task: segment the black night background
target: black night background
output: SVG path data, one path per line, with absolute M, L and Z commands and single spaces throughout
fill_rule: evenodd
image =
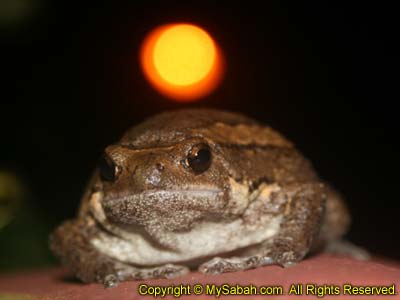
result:
M 310 2 L 248 1 L 140 1 L 77 2 L 68 4 L 59 1 L 21 0 L 16 7 L 10 8 L 12 0 L 0 5 L 1 54 L 1 125 L 0 179 L 15 185 L 15 190 L 0 185 L 0 258 L 0 271 L 48 265 L 55 262 L 48 249 L 47 238 L 51 230 L 63 220 L 74 216 L 85 185 L 105 146 L 117 140 L 127 128 L 160 111 L 184 107 L 211 107 L 242 112 L 270 125 L 284 134 L 311 160 L 322 178 L 334 185 L 346 198 L 353 217 L 353 223 L 348 239 L 380 256 L 400 259 L 399 218 L 400 211 L 398 134 L 399 64 L 398 33 L 400 29 L 396 7 L 379 2 L 354 4 L 331 1 Z M 174 102 L 161 96 L 148 84 L 141 71 L 138 60 L 138 50 L 146 34 L 156 26 L 170 22 L 189 22 L 202 26 L 213 36 L 223 51 L 227 64 L 226 75 L 220 87 L 212 95 L 192 104 Z

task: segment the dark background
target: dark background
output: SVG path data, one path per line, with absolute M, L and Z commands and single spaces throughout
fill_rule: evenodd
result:
M 319 3 L 295 4 L 265 0 L 262 7 L 258 1 L 241 1 L 241 5 L 228 1 L 159 1 L 111 1 L 100 4 L 82 2 L 66 5 L 59 1 L 21 0 L 23 10 L 10 17 L 1 12 L 1 73 L 6 77 L 2 81 L 0 98 L 1 126 L 0 171 L 15 174 L 23 186 L 23 199 L 11 222 L 0 230 L 0 269 L 29 268 L 54 262 L 47 248 L 47 236 L 52 229 L 63 220 L 74 216 L 82 192 L 104 146 L 118 139 L 126 128 L 159 111 L 178 107 L 205 106 L 243 112 L 276 128 L 296 143 L 298 147 L 314 164 L 321 176 L 339 189 L 346 197 L 353 216 L 353 224 L 348 238 L 376 254 L 399 259 L 399 160 L 397 148 L 399 112 L 395 103 L 399 101 L 399 52 L 397 47 L 399 27 L 396 7 L 378 4 L 340 5 L 336 1 Z M 164 98 L 152 89 L 142 75 L 137 59 L 138 49 L 147 32 L 156 26 L 168 22 L 193 22 L 208 30 L 223 50 L 228 66 L 224 82 L 212 95 L 194 104 L 178 104 Z

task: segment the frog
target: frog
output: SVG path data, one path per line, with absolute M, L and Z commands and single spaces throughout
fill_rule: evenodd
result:
M 74 219 L 65 221 L 50 235 L 50 249 L 83 282 L 97 282 L 111 288 L 124 281 L 157 278 L 172 278 L 186 274 L 192 270 L 211 275 L 245 270 L 270 265 L 293 266 L 314 253 L 325 251 L 347 254 L 359 259 L 368 259 L 369 253 L 342 238 L 349 229 L 351 218 L 348 208 L 340 193 L 318 175 L 312 164 L 289 139 L 269 126 L 241 113 L 214 109 L 198 108 L 174 110 L 160 113 L 127 130 L 119 141 L 106 147 L 82 197 L 77 215 Z

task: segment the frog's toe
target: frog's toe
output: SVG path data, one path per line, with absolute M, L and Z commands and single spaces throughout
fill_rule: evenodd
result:
M 199 266 L 199 269 L 198 269 L 201 273 L 214 275 L 218 274 L 223 273 L 227 266 L 226 261 L 219 257 L 216 257 L 206 262 Z
M 105 288 L 111 288 L 116 287 L 119 283 L 118 277 L 117 276 L 113 274 L 108 274 L 110 275 L 106 275 L 103 280 L 103 284 Z
M 265 264 L 269 264 L 269 261 L 260 256 L 250 256 L 248 257 L 238 257 L 224 258 L 216 257 L 204 263 L 199 267 L 199 271 L 206 274 L 212 274 L 210 275 L 218 274 L 226 272 L 231 272 L 249 269 L 257 267 Z
M 179 265 L 168 264 L 163 266 L 159 267 L 153 269 L 153 277 L 156 278 L 165 278 L 169 279 L 182 276 L 188 273 L 189 272 L 189 268 Z
M 287 262 L 282 262 L 278 263 L 281 267 L 286 268 L 292 267 L 296 265 L 297 265 L 298 262 L 296 261 L 285 261 Z
M 299 259 L 295 252 L 291 251 L 288 251 L 284 252 L 276 258 L 276 263 L 281 266 L 285 268 L 290 267 L 296 265 L 299 260 Z

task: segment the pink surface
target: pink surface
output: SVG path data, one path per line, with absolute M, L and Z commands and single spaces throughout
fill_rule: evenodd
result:
M 179 299 L 216 299 L 216 295 L 194 295 L 193 286 L 200 283 L 205 290 L 207 284 L 217 286 L 225 284 L 246 286 L 251 284 L 257 287 L 266 286 L 282 286 L 285 294 L 272 296 L 260 295 L 221 296 L 220 298 L 230 298 L 239 300 L 258 299 L 400 299 L 400 264 L 376 259 L 367 262 L 354 260 L 346 257 L 339 257 L 323 254 L 305 260 L 294 267 L 286 269 L 276 266 L 269 266 L 243 272 L 230 273 L 214 276 L 208 276 L 195 272 L 189 274 L 183 277 L 169 280 L 150 280 L 138 282 L 129 282 L 121 283 L 117 288 L 105 289 L 100 284 L 83 284 L 75 281 L 68 271 L 60 268 L 0 275 L 0 300 L 7 299 L 45 299 L 62 300 L 66 299 L 73 300 L 90 299 L 101 300 L 154 299 L 154 296 L 140 296 L 137 291 L 140 284 L 151 286 L 191 285 L 191 295 L 182 295 Z M 316 295 L 305 295 L 305 288 L 302 295 L 287 295 L 291 284 L 299 284 L 336 285 L 343 289 L 342 285 L 348 283 L 359 286 L 384 286 L 395 285 L 396 295 L 387 296 L 381 295 L 337 295 L 331 296 L 327 295 L 321 298 Z M 165 299 L 178 299 L 173 296 L 166 296 Z

